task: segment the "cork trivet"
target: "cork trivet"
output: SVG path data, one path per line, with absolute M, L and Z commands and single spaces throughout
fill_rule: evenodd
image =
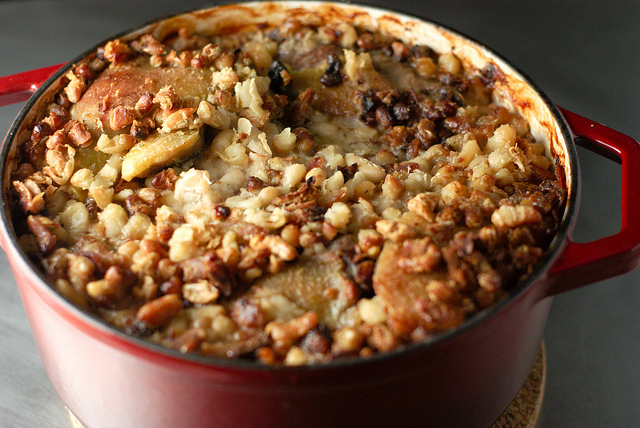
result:
M 85 428 L 82 424 L 76 417 L 69 409 L 67 409 L 69 416 L 72 428 Z
M 532 369 L 521 389 L 508 407 L 498 419 L 494 422 L 490 428 L 535 428 L 542 401 L 546 377 L 545 356 L 544 343 L 538 354 Z M 71 411 L 68 411 L 72 428 L 85 428 Z
M 534 428 L 536 425 L 543 398 L 546 379 L 546 368 L 544 343 L 543 343 L 538 354 L 531 371 L 523 386 L 511 403 L 498 419 L 494 422 L 491 428 Z

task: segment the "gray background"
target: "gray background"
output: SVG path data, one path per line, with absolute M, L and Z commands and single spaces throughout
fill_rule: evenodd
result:
M 522 70 L 557 104 L 640 140 L 640 1 L 587 2 L 566 0 L 523 2 L 489 0 L 469 2 L 445 0 L 423 1 L 395 0 L 392 4 L 395 9 L 439 22 L 466 34 L 496 50 Z M 640 427 L 640 294 L 638 285 L 639 271 L 628 274 L 557 296 L 554 300 L 545 335 L 548 375 L 540 422 L 541 427 Z M 50 1 L 0 1 L 0 76 L 65 62 L 109 36 L 155 18 L 175 12 L 215 4 L 210 1 Z M 64 406 L 46 378 L 5 255 L 0 253 L 0 427 L 70 427 Z M 620 227 L 620 166 L 580 148 L 583 188 L 582 204 L 574 236 L 577 240 L 586 241 L 615 233 Z M 20 106 L 0 107 L 0 134 L 7 131 Z M 372 5 L 385 6 L 384 1 L 367 1 Z

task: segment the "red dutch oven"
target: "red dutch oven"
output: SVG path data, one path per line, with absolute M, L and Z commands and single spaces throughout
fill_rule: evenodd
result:
M 1 150 L 3 200 L 0 243 L 8 256 L 47 375 L 67 406 L 85 427 L 334 426 L 468 426 L 487 427 L 501 414 L 520 389 L 533 364 L 540 346 L 553 295 L 631 271 L 640 259 L 640 224 L 631 220 L 637 218 L 640 195 L 640 145 L 630 137 L 555 106 L 526 77 L 486 47 L 441 26 L 401 14 L 368 7 L 309 2 L 235 4 L 194 12 L 155 22 L 117 38 L 128 38 L 147 31 L 161 33 L 174 25 L 192 25 L 199 31 L 244 23 L 248 20 L 271 22 L 291 10 L 303 10 L 347 20 L 368 20 L 411 42 L 429 41 L 441 50 L 452 49 L 467 64 L 480 68 L 488 62 L 496 63 L 506 75 L 506 84 L 497 90 L 532 123 L 533 130 L 549 143 L 550 153 L 564 169 L 568 194 L 566 210 L 559 232 L 540 264 L 526 281 L 517 285 L 506 299 L 430 341 L 368 358 L 305 367 L 267 367 L 248 362 L 212 360 L 195 355 L 184 355 L 123 334 L 66 301 L 46 281 L 41 271 L 20 248 L 13 226 L 9 178 L 16 149 L 41 108 L 59 88 L 61 78 L 90 51 L 65 64 L 0 78 L 0 106 L 29 99 L 10 129 Z M 571 237 L 578 209 L 580 189 L 576 143 L 622 164 L 621 230 L 617 234 L 587 243 L 575 243 Z

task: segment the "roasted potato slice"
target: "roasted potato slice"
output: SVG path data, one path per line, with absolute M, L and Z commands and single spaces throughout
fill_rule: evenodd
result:
M 122 178 L 128 182 L 137 177 L 144 177 L 165 166 L 186 158 L 199 150 L 202 146 L 202 138 L 200 130 L 196 129 L 190 130 L 181 130 L 165 134 L 154 133 L 144 140 L 134 145 L 124 157 L 122 165 Z

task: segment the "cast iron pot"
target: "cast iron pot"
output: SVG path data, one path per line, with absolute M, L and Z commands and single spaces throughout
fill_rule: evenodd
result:
M 149 30 L 160 37 L 179 25 L 188 25 L 200 32 L 253 22 L 274 22 L 287 13 L 318 13 L 323 17 L 376 24 L 410 43 L 425 41 L 439 52 L 452 49 L 466 65 L 480 69 L 492 62 L 504 72 L 504 80 L 496 89 L 508 105 L 519 110 L 532 125 L 532 132 L 547 144 L 550 154 L 563 169 L 567 190 L 567 204 L 558 235 L 532 275 L 514 288 L 509 297 L 435 339 L 374 357 L 307 367 L 267 367 L 240 361 L 222 361 L 181 354 L 123 334 L 69 303 L 48 284 L 41 272 L 20 247 L 13 225 L 10 180 L 16 148 L 26 137 L 39 111 L 60 87 L 61 78 L 93 49 L 66 64 L 0 78 L 0 105 L 29 99 L 13 124 L 2 146 L 0 159 L 3 181 L 3 200 L 0 242 L 10 261 L 44 367 L 57 393 L 85 427 L 340 426 L 488 426 L 501 414 L 523 384 L 538 353 L 550 305 L 555 294 L 627 272 L 636 266 L 640 258 L 640 224 L 632 224 L 640 198 L 640 145 L 631 138 L 553 105 L 528 78 L 487 48 L 455 32 L 435 24 L 393 12 L 361 6 L 308 2 L 236 4 L 178 15 L 114 37 L 131 38 Z M 580 187 L 576 143 L 622 164 L 622 229 L 614 235 L 587 243 L 572 242 L 571 234 L 578 210 Z

